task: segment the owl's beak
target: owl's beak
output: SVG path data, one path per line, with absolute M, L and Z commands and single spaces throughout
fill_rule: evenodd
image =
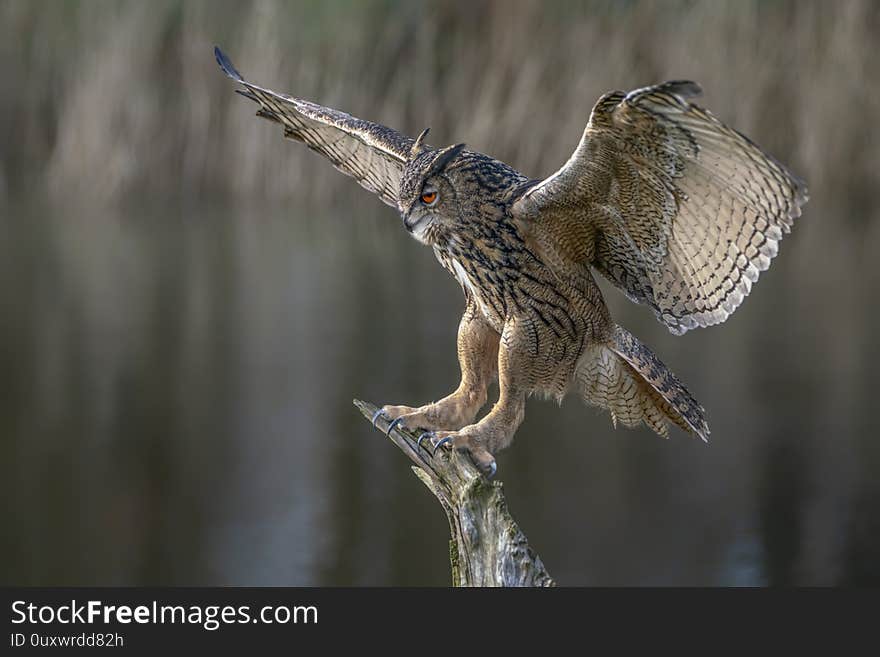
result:
M 412 233 L 415 227 L 420 221 L 421 217 L 415 216 L 415 218 L 411 212 L 403 217 L 403 222 L 404 226 L 408 232 Z
M 416 212 L 412 212 L 403 217 L 403 224 L 407 231 L 419 242 L 427 244 L 425 233 L 427 227 L 431 221 L 431 216 L 427 214 Z

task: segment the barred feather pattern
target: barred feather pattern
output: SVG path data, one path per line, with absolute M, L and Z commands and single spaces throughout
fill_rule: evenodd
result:
M 354 117 L 346 113 L 305 100 L 268 90 L 246 81 L 219 48 L 215 48 L 215 58 L 226 74 L 244 87 L 237 92 L 260 105 L 257 116 L 283 125 L 284 137 L 304 143 L 312 150 L 328 158 L 336 169 L 352 177 L 363 187 L 376 194 L 387 204 L 396 208 L 402 172 L 415 140 L 391 128 Z
M 660 320 L 675 334 L 725 321 L 743 301 L 762 272 L 769 267 L 784 234 L 789 232 L 808 196 L 805 184 L 744 136 L 687 100 L 701 92 L 693 82 L 669 82 L 627 93 L 609 92 L 597 102 L 577 150 L 558 172 L 527 190 L 514 206 L 514 213 L 533 240 L 565 260 L 589 263 L 635 301 L 650 306 Z
M 710 433 L 703 408 L 677 378 L 656 356 L 650 349 L 621 327 L 617 326 L 613 331 L 610 343 L 594 343 L 588 346 L 579 360 L 575 373 L 575 385 L 586 402 L 609 410 L 613 421 L 633 428 L 643 422 L 660 436 L 668 437 L 667 423 L 671 422 L 706 441 Z

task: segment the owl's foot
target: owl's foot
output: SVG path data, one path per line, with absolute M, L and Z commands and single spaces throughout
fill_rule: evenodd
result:
M 465 430 L 453 432 L 446 431 L 436 432 L 431 432 L 431 440 L 434 454 L 439 448 L 453 449 L 461 453 L 466 453 L 474 464 L 487 479 L 492 479 L 497 472 L 497 464 L 495 459 L 489 451 L 483 446 L 478 438 L 467 434 Z
M 407 406 L 386 405 L 374 415 L 374 424 L 380 415 L 391 421 L 397 422 L 394 426 L 413 431 L 421 431 L 454 430 L 462 428 L 472 421 L 482 404 L 481 396 L 457 392 L 439 401 L 416 408 Z
M 386 433 L 390 434 L 395 428 L 412 432 L 421 432 L 417 442 L 417 449 L 423 449 L 430 454 L 436 453 L 437 449 L 446 448 L 466 453 L 477 467 L 490 480 L 496 472 L 497 466 L 495 459 L 485 446 L 501 428 L 485 421 L 465 426 L 467 422 L 460 417 L 460 408 L 452 403 L 439 402 L 418 408 L 388 405 L 377 411 L 372 418 L 374 426 L 380 416 L 390 421 Z M 459 431 L 448 430 L 456 426 L 463 426 Z

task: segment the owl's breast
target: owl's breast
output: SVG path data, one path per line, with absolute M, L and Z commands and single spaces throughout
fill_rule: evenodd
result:
M 507 306 L 503 289 L 499 289 L 495 282 L 497 278 L 491 275 L 491 271 L 487 271 L 485 266 L 479 268 L 469 258 L 453 255 L 439 248 L 434 248 L 435 255 L 444 268 L 451 273 L 461 287 L 468 301 L 474 303 L 489 324 L 500 333 L 503 329 L 507 313 Z

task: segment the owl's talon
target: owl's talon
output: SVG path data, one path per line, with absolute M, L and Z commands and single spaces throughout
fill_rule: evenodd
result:
M 436 454 L 436 452 L 440 447 L 449 442 L 454 438 L 451 436 L 446 436 L 436 443 L 434 446 L 432 454 Z
M 434 433 L 433 431 L 424 431 L 419 437 L 417 441 L 417 449 L 421 450 L 423 441 L 426 437 L 430 438 L 433 437 Z M 424 449 L 429 454 L 431 454 L 430 450 Z
M 383 409 L 382 410 L 381 408 L 376 411 L 372 417 L 371 421 L 374 428 L 376 427 L 376 423 L 379 417 L 385 417 L 385 413 Z
M 402 425 L 403 417 L 398 417 L 390 423 L 388 427 L 386 432 L 386 436 L 389 436 L 393 429 L 397 427 Z

